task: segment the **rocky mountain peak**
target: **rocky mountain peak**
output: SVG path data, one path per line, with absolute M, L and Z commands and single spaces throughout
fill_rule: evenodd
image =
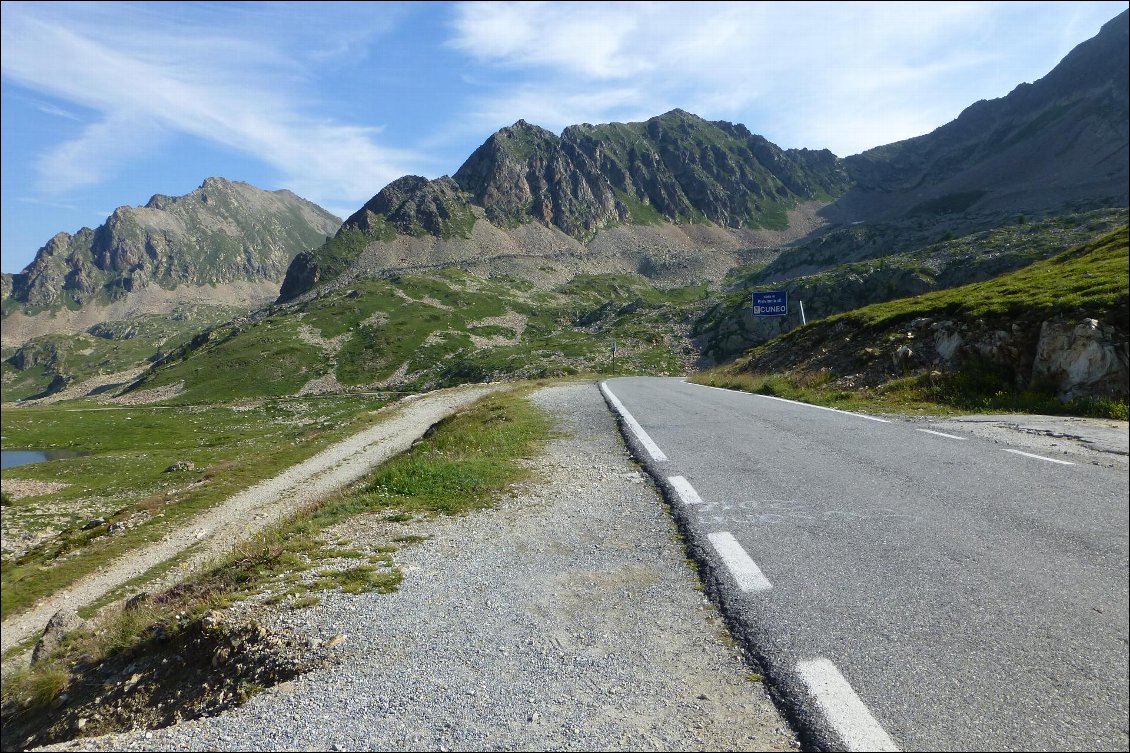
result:
M 440 237 L 450 237 L 467 234 L 473 222 L 469 201 L 456 182 L 447 175 L 433 181 L 420 176 L 404 176 L 389 184 L 344 223 L 343 230 L 354 229 L 378 236 L 391 231 L 414 236 L 429 234 Z
M 96 301 L 107 303 L 153 283 L 168 289 L 183 285 L 201 286 L 229 282 L 281 281 L 290 260 L 300 251 L 320 246 L 341 224 L 337 217 L 289 192 L 267 192 L 246 184 L 213 177 L 189 194 L 178 197 L 155 193 L 143 207 L 119 206 L 98 229 L 83 228 L 73 235 L 61 231 L 48 241 L 24 271 L 13 276 L 4 305 L 4 317 L 17 310 L 32 314 L 65 306 L 72 309 Z

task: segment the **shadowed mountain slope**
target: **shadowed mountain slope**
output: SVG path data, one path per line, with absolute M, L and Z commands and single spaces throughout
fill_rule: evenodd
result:
M 1129 10 L 1106 23 L 1095 37 L 1077 46 L 1046 76 L 1033 83 L 1021 84 L 1004 98 L 974 103 L 952 122 L 922 136 L 880 147 L 843 160 L 855 186 L 824 213 L 835 222 L 887 220 L 981 213 L 1056 210 L 1071 205 L 1075 209 L 1126 205 L 1129 192 L 1128 145 L 1130 138 L 1128 99 L 1128 28 Z

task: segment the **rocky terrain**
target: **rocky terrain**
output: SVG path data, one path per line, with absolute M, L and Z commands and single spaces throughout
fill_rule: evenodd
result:
M 292 258 L 300 251 L 321 245 L 340 225 L 339 219 L 288 191 L 266 192 L 244 183 L 209 177 L 197 190 L 180 197 L 154 195 L 144 207 L 119 207 L 98 229 L 84 228 L 72 235 L 61 231 L 39 250 L 33 262 L 19 274 L 3 276 L 3 343 L 16 346 L 35 336 L 55 332 L 77 332 L 104 321 L 123 319 L 143 313 L 165 313 L 194 299 L 229 305 L 254 306 L 271 299 Z
M 1127 229 L 1125 225 L 1087 244 L 988 281 L 859 308 L 793 330 L 750 351 L 725 369 L 737 373 L 805 373 L 847 389 L 882 388 L 901 379 L 915 379 L 929 388 L 985 397 L 1047 394 L 1059 400 L 1103 400 L 1121 404 L 1123 415 L 1130 388 L 1130 285 L 1127 268 Z

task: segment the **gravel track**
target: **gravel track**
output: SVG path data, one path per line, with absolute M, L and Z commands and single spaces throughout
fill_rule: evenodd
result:
M 568 436 L 552 441 L 536 463 L 538 479 L 513 490 L 493 510 L 411 524 L 406 528 L 430 538 L 396 553 L 405 576 L 399 591 L 391 595 L 326 593 L 318 607 L 273 612 L 271 627 L 296 631 L 324 641 L 343 633 L 339 663 L 271 689 L 230 712 L 160 730 L 87 739 L 52 747 L 64 750 L 599 750 L 790 750 L 798 744 L 726 633 L 722 620 L 703 595 L 666 508 L 653 485 L 630 458 L 596 385 L 578 383 L 542 388 L 531 400 L 553 413 Z M 357 543 L 385 523 L 364 516 L 343 527 Z
M 433 424 L 498 387 L 484 386 L 434 392 L 410 402 L 397 404 L 386 420 L 326 449 L 273 478 L 261 482 L 233 496 L 156 542 L 125 557 L 3 622 L 0 634 L 0 650 L 5 652 L 23 639 L 42 631 L 50 617 L 63 608 L 76 609 L 93 602 L 119 586 L 195 546 L 193 555 L 150 588 L 172 585 L 193 570 L 294 511 L 362 477 L 378 464 L 405 450 Z

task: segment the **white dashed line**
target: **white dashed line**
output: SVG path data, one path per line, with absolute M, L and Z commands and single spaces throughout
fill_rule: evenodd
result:
M 1025 452 L 1013 449 L 1004 449 L 1008 452 L 1032 458 L 1065 465 L 1073 465 L 1076 463 L 1046 457 Z
M 797 670 L 827 721 L 839 735 L 848 751 L 899 751 L 897 747 L 833 663 L 827 659 L 821 658 L 798 663 Z
M 748 395 L 752 397 L 774 400 L 789 403 L 800 406 L 818 409 L 842 414 L 852 416 L 883 423 L 889 423 L 891 421 L 864 414 L 857 413 L 783 398 L 755 393 L 750 393 L 738 390 L 734 390 L 689 382 L 685 383 L 696 386 L 725 391 L 731 393 Z
M 772 585 L 736 539 L 728 532 L 709 533 L 708 538 L 731 573 L 742 591 L 763 591 L 771 589 Z
M 969 438 L 949 434 L 932 430 L 926 429 L 917 429 L 918 431 L 934 435 L 956 440 L 966 441 Z
M 668 477 L 668 481 L 684 505 L 694 505 L 703 504 L 703 501 L 696 491 L 684 477 L 678 476 Z
M 655 461 L 667 461 L 667 457 L 612 392 L 605 383 L 601 383 L 601 390 L 614 408 L 621 416 L 629 428 Z

